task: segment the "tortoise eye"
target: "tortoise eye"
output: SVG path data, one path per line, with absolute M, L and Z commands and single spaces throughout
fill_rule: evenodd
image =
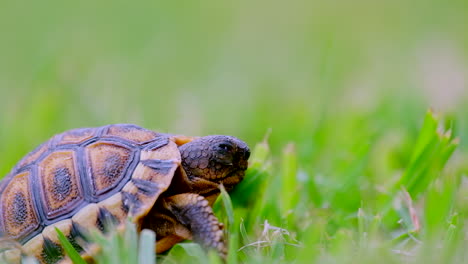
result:
M 223 142 L 216 145 L 216 149 L 215 160 L 219 163 L 225 165 L 231 166 L 233 163 L 233 151 L 234 147 L 228 142 Z
M 222 143 L 218 145 L 218 148 L 223 151 L 225 152 L 229 152 L 232 151 L 233 147 L 230 144 Z

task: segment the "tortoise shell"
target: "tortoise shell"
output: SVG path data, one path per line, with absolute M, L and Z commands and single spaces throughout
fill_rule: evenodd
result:
M 191 138 L 178 138 L 170 135 L 153 132 L 134 125 L 119 124 L 96 128 L 86 128 L 71 130 L 55 136 L 22 159 L 0 184 L 0 231 L 2 236 L 15 240 L 22 244 L 25 251 L 38 257 L 41 262 L 52 263 L 59 261 L 62 254 L 55 227 L 58 227 L 71 241 L 84 229 L 98 228 L 103 231 L 105 221 L 115 221 L 120 222 L 128 217 L 138 224 L 154 205 L 159 195 L 169 187 L 175 171 L 181 165 L 181 157 L 178 146 Z

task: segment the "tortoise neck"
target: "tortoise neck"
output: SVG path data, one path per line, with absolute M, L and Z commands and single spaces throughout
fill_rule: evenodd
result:
M 206 197 L 219 194 L 219 187 L 217 183 L 198 177 L 187 175 L 187 173 L 180 167 L 176 172 L 174 176 L 173 180 L 167 191 L 165 192 L 167 196 L 183 193 L 196 193 Z

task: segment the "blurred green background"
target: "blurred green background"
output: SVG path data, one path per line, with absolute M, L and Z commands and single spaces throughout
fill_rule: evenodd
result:
M 466 133 L 463 104 L 467 98 L 468 6 L 465 1 L 360 1 L 142 1 L 135 3 L 127 1 L 89 1 L 67 2 L 3 1 L 0 5 L 0 158 L 0 172 L 4 175 L 16 161 L 33 147 L 54 134 L 70 128 L 127 122 L 162 131 L 195 135 L 219 133 L 237 135 L 252 143 L 259 141 L 270 127 L 272 142 L 298 141 L 303 152 L 313 155 L 323 137 L 351 138 L 357 134 L 342 133 L 350 118 L 361 117 L 363 122 L 352 130 L 362 137 L 372 133 L 385 133 L 392 129 L 414 131 L 421 123 L 421 117 L 429 106 L 459 116 L 457 134 Z M 323 127 L 329 128 L 325 134 L 320 131 Z
M 427 109 L 431 108 L 445 116 L 445 126 L 462 141 L 446 167 L 446 174 L 465 175 L 468 171 L 468 109 L 468 2 L 464 0 L 394 1 L 139 1 L 4 1 L 0 3 L 0 174 L 5 175 L 22 156 L 54 134 L 71 128 L 103 125 L 111 123 L 132 123 L 159 131 L 191 135 L 230 134 L 246 140 L 252 147 L 268 134 L 274 165 L 287 145 L 285 153 L 297 153 L 298 162 L 293 164 L 299 185 L 308 184 L 296 198 L 310 200 L 315 207 L 324 208 L 336 204 L 346 212 L 356 212 L 362 202 L 372 204 L 376 193 L 385 191 L 407 166 Z M 466 179 L 460 182 L 458 212 L 468 212 L 467 200 L 468 186 Z M 272 221 L 279 218 L 269 213 L 261 216 Z M 331 221 L 326 230 L 337 230 Z

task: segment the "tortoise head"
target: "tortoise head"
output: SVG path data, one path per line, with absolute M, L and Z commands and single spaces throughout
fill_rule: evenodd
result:
M 215 135 L 198 138 L 179 147 L 182 158 L 182 165 L 190 181 L 195 184 L 202 179 L 218 184 L 222 184 L 229 190 L 242 180 L 248 165 L 248 159 L 250 155 L 250 150 L 246 143 L 234 137 L 221 135 Z M 200 187 L 204 187 L 202 183 Z

